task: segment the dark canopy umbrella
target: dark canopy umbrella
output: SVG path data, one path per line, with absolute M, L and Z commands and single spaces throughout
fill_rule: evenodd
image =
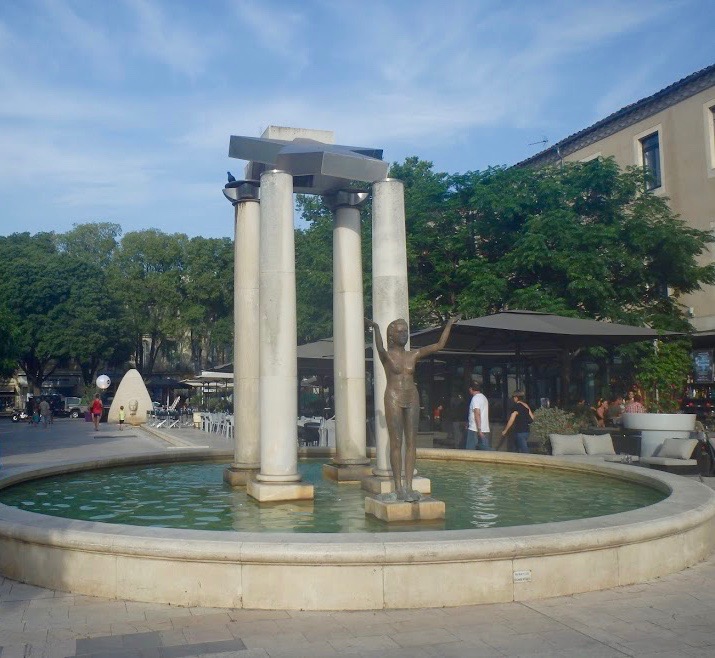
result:
M 496 354 L 519 353 L 523 355 L 556 352 L 564 350 L 598 346 L 607 347 L 657 338 L 662 335 L 677 336 L 674 332 L 659 332 L 653 329 L 593 320 L 573 318 L 531 311 L 507 310 L 488 316 L 460 321 L 453 328 L 445 350 L 450 351 L 481 354 Z M 442 328 L 431 328 L 411 333 L 411 347 L 418 347 L 437 342 Z
M 478 318 L 464 320 L 455 325 L 445 348 L 446 352 L 480 355 L 514 355 L 517 359 L 547 355 L 559 356 L 561 375 L 561 404 L 567 401 L 572 358 L 578 349 L 588 347 L 611 347 L 623 344 L 654 339 L 663 336 L 679 336 L 675 332 L 659 332 L 653 329 L 593 320 L 573 318 L 531 311 L 510 310 Z M 411 333 L 411 347 L 416 348 L 436 342 L 441 332 L 441 328 L 432 328 Z

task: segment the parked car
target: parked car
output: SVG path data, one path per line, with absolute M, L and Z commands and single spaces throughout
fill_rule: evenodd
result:
M 37 396 L 38 400 L 44 399 L 48 401 L 54 417 L 64 417 L 77 418 L 83 415 L 88 410 L 88 406 L 82 403 L 80 397 L 69 396 L 65 397 L 55 393 L 51 394 L 44 394 Z M 32 404 L 35 396 L 29 396 L 26 410 L 29 414 L 32 408 Z
M 62 413 L 63 416 L 68 416 L 71 418 L 76 418 L 83 417 L 86 411 L 88 411 L 88 405 L 81 403 L 81 398 L 77 397 L 69 396 L 64 398 L 64 403 Z

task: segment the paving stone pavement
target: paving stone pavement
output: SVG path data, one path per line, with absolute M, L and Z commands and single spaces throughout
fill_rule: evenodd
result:
M 645 584 L 540 601 L 451 608 L 346 612 L 275 611 L 192 608 L 97 598 L 38 588 L 0 577 L 0 658 L 30 657 L 157 658 L 200 656 L 207 658 L 291 658 L 345 655 L 380 658 L 547 656 L 595 658 L 623 656 L 676 657 L 715 655 L 715 554 L 706 561 L 684 571 Z M 104 427 L 96 434 L 83 422 L 59 420 L 48 431 L 0 422 L 0 468 L 97 455 L 122 454 L 128 451 L 170 449 L 170 445 L 139 430 L 118 431 Z M 179 430 L 179 440 L 207 445 L 206 437 L 192 430 Z

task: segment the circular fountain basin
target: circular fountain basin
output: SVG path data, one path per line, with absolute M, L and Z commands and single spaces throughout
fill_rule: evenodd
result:
M 471 464 L 467 462 L 440 460 L 420 460 L 420 475 L 431 480 L 433 496 L 446 504 L 446 518 L 430 522 L 408 521 L 388 523 L 365 513 L 365 492 L 358 483 L 341 483 L 323 477 L 322 466 L 328 460 L 305 459 L 297 463 L 302 480 L 314 486 L 315 500 L 262 504 L 249 496 L 244 487 L 231 487 L 224 483 L 222 475 L 226 463 L 194 462 L 140 465 L 92 470 L 29 481 L 0 491 L 0 503 L 43 514 L 87 521 L 183 529 L 250 532 L 340 533 L 407 532 L 430 530 L 459 530 L 536 524 L 601 516 L 637 509 L 663 500 L 668 493 L 632 481 L 593 474 L 553 469 L 545 476 L 543 468 L 495 463 Z
M 421 449 L 420 458 L 527 466 L 542 469 L 541 478 L 555 474 L 596 474 L 657 489 L 668 498 L 639 509 L 591 518 L 527 525 L 451 530 L 414 530 L 410 532 L 325 532 L 311 533 L 211 531 L 137 526 L 60 518 L 0 505 L 0 572 L 13 579 L 55 589 L 105 597 L 189 605 L 281 609 L 365 609 L 448 606 L 535 599 L 642 582 L 693 565 L 710 554 L 715 544 L 715 493 L 699 483 L 668 474 L 629 466 L 576 463 L 545 456 Z M 50 475 L 134 464 L 223 460 L 225 455 L 210 451 L 177 450 L 155 454 L 70 463 L 13 471 L 0 479 L 0 488 Z

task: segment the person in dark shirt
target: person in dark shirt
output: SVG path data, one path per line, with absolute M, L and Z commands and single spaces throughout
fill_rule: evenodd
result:
M 515 391 L 512 397 L 512 405 L 508 422 L 503 431 L 501 436 L 505 436 L 513 427 L 517 452 L 524 453 L 529 453 L 527 442 L 529 434 L 529 426 L 533 420 L 533 413 L 528 404 L 524 400 L 526 394 L 522 391 Z

